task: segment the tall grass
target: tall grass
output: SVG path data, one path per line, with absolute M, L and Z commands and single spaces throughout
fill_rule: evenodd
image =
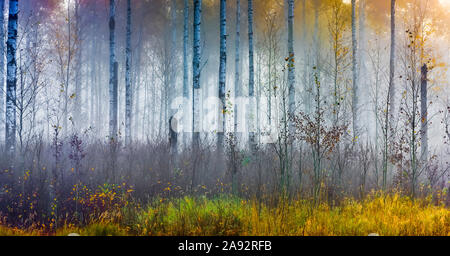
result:
M 308 200 L 299 200 L 280 202 L 275 206 L 260 204 L 255 200 L 245 200 L 235 197 L 220 197 L 209 199 L 205 197 L 187 197 L 169 200 L 159 199 L 145 207 L 130 204 L 114 214 L 115 218 L 105 218 L 83 227 L 78 227 L 71 225 L 66 225 L 51 235 L 66 235 L 70 233 L 78 233 L 83 236 L 212 236 L 330 236 L 366 236 L 370 233 L 377 233 L 383 236 L 450 236 L 450 210 L 443 205 L 439 206 L 433 204 L 428 200 L 414 200 L 397 195 L 379 195 L 371 195 L 362 201 L 347 199 L 339 206 L 331 207 L 325 203 L 316 207 Z M 27 235 L 49 235 L 44 232 L 19 230 L 0 227 L 0 235 L 18 236 Z
M 420 201 L 394 195 L 383 196 L 379 195 L 369 197 L 360 203 L 352 199 L 345 200 L 342 205 L 332 208 L 325 203 L 316 208 L 308 201 L 299 200 L 290 202 L 282 202 L 276 207 L 261 206 L 254 200 L 241 200 L 232 197 L 212 199 L 187 197 L 169 202 L 165 202 L 149 207 L 138 215 L 131 227 L 131 233 L 138 235 L 178 235 L 201 236 L 215 235 L 288 236 L 365 236 L 371 233 L 376 233 L 386 236 L 445 236 L 450 235 L 450 211 L 443 206 L 436 206 L 424 200 Z

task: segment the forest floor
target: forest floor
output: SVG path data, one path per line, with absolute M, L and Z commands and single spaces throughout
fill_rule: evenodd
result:
M 414 200 L 397 195 L 382 196 L 378 195 L 369 197 L 361 201 L 350 199 L 344 200 L 339 206 L 331 207 L 324 203 L 314 207 L 310 201 L 302 200 L 296 200 L 284 203 L 279 201 L 276 207 L 271 207 L 257 200 L 244 200 L 234 197 L 222 197 L 211 199 L 204 197 L 186 197 L 178 199 L 159 199 L 144 207 L 137 204 L 130 204 L 118 210 L 104 212 L 91 224 L 78 227 L 72 224 L 67 224 L 62 227 L 56 228 L 56 232 L 49 233 L 35 229 L 23 230 L 16 228 L 8 228 L 0 225 L 0 236 L 25 236 L 50 235 L 65 236 L 71 233 L 77 233 L 83 236 L 227 236 L 235 235 L 240 236 L 366 236 L 371 233 L 376 233 L 382 236 L 450 236 L 450 209 L 443 205 L 437 205 L 426 199 Z

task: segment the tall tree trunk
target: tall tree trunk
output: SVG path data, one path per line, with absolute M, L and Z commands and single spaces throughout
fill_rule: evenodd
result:
M 81 21 L 81 16 L 79 12 L 80 4 L 80 0 L 75 0 L 75 12 L 76 32 L 75 30 L 76 36 L 76 44 L 77 42 L 76 51 L 76 60 L 75 89 L 74 118 L 74 123 L 76 128 L 81 128 L 82 102 L 82 97 L 81 93 L 82 89 L 81 86 L 82 52 L 82 48 Z
M 96 59 L 96 63 L 94 71 L 96 83 L 96 115 L 95 122 L 98 126 L 97 131 L 100 132 L 104 132 L 105 130 L 105 126 L 100 124 L 103 124 L 104 118 L 102 110 L 104 109 L 104 104 L 102 104 L 102 100 L 104 99 L 104 86 L 101 86 L 102 76 L 101 72 L 104 68 L 101 62 L 100 63 L 98 59 Z M 95 51 L 97 52 L 101 51 L 102 47 L 101 43 L 97 42 L 96 44 Z
M 428 119 L 427 96 L 427 79 L 428 68 L 426 64 L 425 63 L 421 69 L 421 160 L 425 163 L 428 159 Z
M 359 119 L 360 119 L 359 114 L 359 95 L 358 72 L 358 64 L 357 62 L 358 48 L 356 30 L 356 0 L 351 0 L 352 12 L 351 24 L 352 30 L 352 76 L 353 88 L 352 103 L 353 125 L 353 142 L 355 143 L 359 138 L 360 134 Z
M 256 142 L 254 128 L 254 118 L 255 120 L 254 113 L 255 100 L 254 87 L 254 54 L 253 35 L 254 37 L 253 30 L 253 0 L 248 0 L 248 31 L 249 43 L 248 41 L 249 47 L 249 98 L 250 102 L 249 107 L 249 115 L 248 119 L 249 125 L 248 130 L 249 128 L 249 142 L 251 151 L 256 151 Z
M 315 2 L 314 0 L 314 24 L 313 39 L 314 57 L 312 63 L 313 61 L 313 67 L 315 70 L 315 72 L 318 77 L 319 80 L 320 78 L 320 69 L 321 71 L 320 62 L 320 58 L 319 25 L 319 11 L 321 3 L 321 1 L 320 0 L 316 0 Z M 315 80 L 313 76 L 314 75 L 310 75 L 308 80 L 308 88 L 307 90 L 311 92 L 312 95 L 313 91 L 313 90 L 315 86 Z M 307 110 L 306 108 L 307 113 L 313 113 L 312 108 L 313 110 L 313 101 L 312 97 L 308 97 L 307 102 Z
M 288 123 L 284 123 L 284 131 L 285 135 L 283 139 L 283 150 L 285 155 L 282 157 L 284 158 L 282 166 L 283 166 L 282 170 L 281 185 L 283 196 L 285 196 L 289 185 L 289 181 L 290 169 L 293 147 L 291 137 L 294 133 L 294 126 L 292 121 L 292 117 L 295 111 L 295 64 L 294 41 L 294 12 L 295 6 L 294 0 L 288 0 L 287 18 L 288 38 L 287 42 L 288 54 L 287 62 L 288 70 L 288 97 L 287 101 L 288 107 L 287 112 L 288 113 L 284 112 L 284 121 Z M 283 98 L 283 105 L 285 105 L 285 101 Z
M 239 132 L 239 117 L 238 113 L 239 111 L 238 104 L 238 100 L 242 95 L 240 81 L 240 68 L 241 70 L 240 62 L 240 50 L 241 52 L 240 45 L 241 17 L 241 5 L 240 0 L 236 0 L 236 21 L 235 50 L 235 74 L 234 89 L 235 93 L 234 102 L 234 134 L 231 149 L 231 164 L 232 186 L 232 192 L 234 195 L 237 191 L 237 180 L 236 178 L 238 170 L 238 164 L 236 160 L 236 149 L 237 141 L 239 140 L 238 136 Z
M 116 140 L 117 133 L 118 119 L 118 113 L 117 109 L 118 97 L 117 83 L 118 63 L 116 62 L 115 49 L 115 17 L 116 7 L 115 0 L 110 0 L 110 15 L 109 19 L 110 41 L 110 67 L 109 90 L 109 99 L 110 103 L 109 118 L 109 132 L 110 140 Z
M 134 124 L 130 124 L 131 129 L 133 129 L 132 136 L 135 135 L 140 134 L 138 130 L 139 126 L 139 122 L 142 121 L 140 117 L 140 92 L 142 88 L 141 74 L 142 42 L 143 26 L 139 26 L 138 38 L 137 42 L 138 41 L 136 49 L 132 53 L 132 60 L 135 55 L 135 62 L 134 69 L 135 71 L 130 74 L 132 74 L 131 78 L 132 92 L 131 99 L 132 105 L 132 109 L 134 105 L 134 113 L 132 110 L 131 122 Z
M 95 68 L 95 58 L 91 57 L 90 60 L 90 111 L 90 122 L 91 124 L 95 123 L 95 105 L 97 96 L 96 95 L 96 89 Z M 97 44 L 97 38 L 96 36 L 92 39 L 91 52 L 91 56 L 95 56 L 96 52 Z
M 95 71 L 96 89 L 96 116 L 95 121 L 98 126 L 97 131 L 100 132 L 104 132 L 105 130 L 105 126 L 100 124 L 103 124 L 104 120 L 104 116 L 102 114 L 102 109 L 104 109 L 105 105 L 101 103 L 104 98 L 104 86 L 101 86 L 102 76 L 101 72 L 104 68 L 101 62 L 100 63 L 98 59 L 96 59 Z M 97 42 L 95 47 L 96 51 L 97 52 L 101 51 L 102 47 L 102 43 Z
M 200 99 L 200 75 L 201 50 L 200 46 L 201 34 L 202 7 L 202 0 L 194 0 L 194 17 L 193 26 L 194 32 L 193 43 L 193 143 L 195 146 L 199 146 L 199 140 L 200 118 L 200 105 L 199 107 Z
M 189 73 L 188 66 L 188 48 L 189 32 L 188 28 L 189 16 L 189 4 L 188 0 L 184 0 L 184 17 L 183 40 L 183 97 L 186 101 L 189 97 L 189 92 L 188 77 Z M 184 110 L 183 131 L 185 132 L 184 135 L 186 135 L 188 124 L 189 119 L 187 106 L 189 104 L 185 104 Z M 186 137 L 188 136 L 184 136 L 184 140 L 186 144 Z
M 303 46 L 306 48 L 307 40 L 307 28 L 306 13 L 307 9 L 306 4 L 306 0 L 302 0 L 302 34 Z M 306 53 L 306 49 L 305 50 Z
M 239 111 L 237 103 L 238 98 L 242 96 L 241 94 L 242 94 L 240 83 L 240 30 L 241 26 L 240 21 L 241 11 L 240 0 L 236 0 L 236 27 L 235 50 L 235 82 L 234 86 L 235 94 L 234 119 L 234 124 L 235 140 L 238 130 L 238 111 Z
M 295 108 L 295 64 L 294 41 L 294 37 L 293 33 L 294 25 L 294 0 L 288 0 L 288 55 L 289 53 L 288 61 L 288 86 L 289 94 L 288 119 L 292 119 L 290 116 L 294 114 Z M 289 121 L 289 132 L 292 133 L 294 127 L 293 122 Z
M 375 104 L 373 110 L 375 114 L 374 113 L 375 120 L 374 118 L 375 128 L 375 135 L 374 144 L 375 142 L 374 162 L 375 180 L 376 188 L 378 191 L 379 183 L 379 166 L 378 168 L 379 160 L 378 162 L 379 156 L 379 138 L 379 131 L 380 125 L 379 120 L 380 122 L 379 115 L 379 101 L 380 101 L 379 97 L 380 71 L 381 67 L 380 60 L 380 48 L 378 44 L 376 50 L 375 69 Z
M 72 57 L 72 38 L 71 25 L 70 4 L 70 0 L 68 0 L 67 9 L 67 13 L 68 17 L 67 18 L 68 38 L 67 61 L 66 69 L 66 73 L 64 93 L 64 99 L 63 120 L 63 134 L 67 136 L 68 128 L 68 120 L 69 102 L 70 76 L 70 72 Z
M 125 80 L 126 86 L 125 119 L 125 144 L 128 145 L 131 143 L 131 135 L 132 101 L 132 95 L 131 72 L 131 33 L 132 35 L 131 26 L 131 0 L 127 0 L 127 21 L 126 44 L 126 75 Z
M 359 100 L 360 112 L 359 110 L 360 116 L 359 124 L 360 134 L 360 140 L 365 142 L 369 139 L 368 128 L 367 124 L 369 123 L 370 111 L 367 104 L 370 100 L 368 96 L 370 95 L 369 88 L 367 80 L 361 78 L 361 74 L 366 74 L 367 70 L 365 62 L 366 58 L 366 26 L 365 22 L 366 18 L 366 0 L 359 0 L 359 29 L 358 52 L 359 52 L 357 61 L 358 65 L 358 82 L 360 98 Z
M 6 102 L 6 127 L 5 131 L 6 137 L 6 149 L 8 153 L 12 155 L 15 151 L 16 137 L 16 96 L 17 74 L 16 52 L 17 46 L 18 22 L 18 0 L 10 0 L 9 13 L 8 29 L 7 52 L 7 79 Z
M 309 71 L 308 73 L 309 59 L 308 61 L 309 56 L 308 52 L 309 52 L 308 42 L 307 35 L 308 35 L 307 26 L 308 24 L 306 20 L 306 15 L 307 9 L 306 4 L 306 0 L 302 0 L 302 40 L 303 54 L 302 59 L 303 57 L 302 64 L 303 64 L 302 71 L 303 94 L 302 96 L 304 108 L 305 111 L 308 112 L 309 105 L 308 103 L 309 99 L 308 94 L 308 81 Z
M 155 67 L 155 63 L 156 62 L 152 61 L 152 78 L 151 82 L 153 91 L 152 96 L 152 116 L 151 120 L 152 128 L 152 139 L 156 139 L 155 138 L 157 134 L 156 113 L 156 104 L 157 100 L 156 95 L 156 85 L 155 72 L 156 74 Z
M 171 57 L 170 58 L 170 68 L 169 66 L 170 74 L 170 87 L 167 104 L 168 104 L 170 118 L 169 119 L 169 136 L 170 140 L 171 152 L 173 155 L 177 155 L 178 136 L 177 131 L 178 133 L 178 126 L 182 120 L 178 120 L 175 117 L 176 111 L 172 109 L 171 105 L 176 95 L 176 61 L 175 62 L 177 48 L 176 47 L 177 36 L 176 23 L 176 0 L 172 0 L 171 16 L 172 28 L 172 40 L 170 52 Z
M 385 138 L 383 166 L 383 190 L 385 190 L 387 185 L 388 154 L 388 150 L 389 140 L 393 132 L 394 126 L 393 115 L 395 112 L 395 86 L 394 82 L 395 72 L 395 28 L 396 28 L 395 21 L 395 6 L 396 2 L 395 0 L 391 0 L 391 34 L 390 57 L 390 63 L 389 84 L 387 102 L 386 107 L 385 124 Z
M 218 135 L 217 148 L 220 152 L 223 148 L 224 144 L 224 136 L 226 128 L 226 101 L 225 97 L 226 97 L 225 93 L 226 87 L 226 73 L 227 55 L 226 48 L 227 50 L 226 41 L 227 34 L 226 29 L 226 0 L 220 0 L 220 55 L 219 78 L 219 98 L 220 102 L 219 107 L 219 120 Z
M 5 4 L 5 0 L 0 0 L 0 129 L 3 127 L 4 123 L 3 119 L 4 117 L 5 105 L 4 107 L 5 99 L 4 89 L 5 87 L 5 39 L 4 20 Z
M 396 0 L 391 0 L 391 35 L 390 58 L 390 62 L 389 85 L 389 96 L 388 101 L 389 99 L 388 106 L 389 108 L 387 112 L 391 121 L 391 129 L 393 129 L 393 116 L 395 112 L 395 77 L 395 59 L 396 35 L 395 37 L 396 30 L 395 13 L 396 9 L 395 8 Z

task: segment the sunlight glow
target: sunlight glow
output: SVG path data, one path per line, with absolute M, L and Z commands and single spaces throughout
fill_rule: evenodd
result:
M 62 3 L 64 9 L 67 9 L 68 5 L 69 7 L 70 1 L 71 0 L 63 0 Z
M 448 7 L 450 7 L 450 0 L 438 0 L 441 5 Z M 343 2 L 343 3 L 347 4 L 351 4 L 351 0 L 342 0 Z
M 450 0 L 439 0 L 440 4 L 444 6 L 450 7 Z

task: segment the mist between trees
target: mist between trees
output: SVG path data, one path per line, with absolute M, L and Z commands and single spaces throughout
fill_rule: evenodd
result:
M 229 98 L 226 104 L 233 106 L 240 111 L 236 114 L 232 114 L 233 110 L 230 110 L 227 120 L 228 127 L 222 127 L 217 114 L 217 109 L 223 109 L 223 105 L 218 97 L 209 97 L 203 100 L 202 104 L 201 119 L 201 127 L 196 127 L 194 132 L 214 133 L 221 132 L 234 132 L 239 133 L 258 132 L 257 127 L 253 126 L 252 128 L 248 127 L 249 119 L 256 119 L 256 116 L 250 116 L 251 111 L 249 108 L 252 101 L 256 102 L 256 98 L 241 97 L 233 99 Z M 258 98 L 260 110 L 265 110 L 258 120 L 258 127 L 260 127 L 262 134 L 271 134 L 267 137 L 262 138 L 262 143 L 275 143 L 274 139 L 278 136 L 280 124 L 280 120 L 275 118 L 275 114 L 276 110 L 272 112 L 270 118 L 267 111 L 269 102 L 274 102 L 278 99 L 275 96 L 270 99 L 265 97 Z M 170 123 L 170 128 L 175 132 L 179 134 L 184 133 L 192 133 L 192 127 L 191 122 L 183 123 L 184 120 L 191 120 L 192 114 L 192 107 L 186 107 L 190 105 L 190 98 L 178 97 L 170 105 L 172 109 L 176 111 Z
M 8 38 L 0 46 L 0 83 L 2 87 L 0 101 L 0 131 L 5 134 L 0 161 L 0 215 L 13 225 L 29 226 L 33 223 L 61 224 L 68 215 L 83 223 L 106 209 L 105 203 L 93 206 L 80 199 L 84 195 L 116 193 L 127 196 L 125 201 L 114 197 L 109 206 L 121 208 L 126 201 L 147 203 L 160 197 L 178 197 L 192 195 L 212 197 L 229 194 L 276 206 L 280 200 L 307 199 L 317 206 L 324 202 L 334 206 L 347 197 L 362 199 L 372 192 L 397 193 L 414 198 L 431 196 L 435 203 L 449 203 L 450 130 L 449 17 L 446 1 L 428 0 L 369 1 L 315 0 L 254 1 L 250 0 L 151 0 L 147 1 L 117 0 L 88 1 L 84 0 L 0 0 L 0 9 L 5 18 L 0 20 L 0 38 Z

